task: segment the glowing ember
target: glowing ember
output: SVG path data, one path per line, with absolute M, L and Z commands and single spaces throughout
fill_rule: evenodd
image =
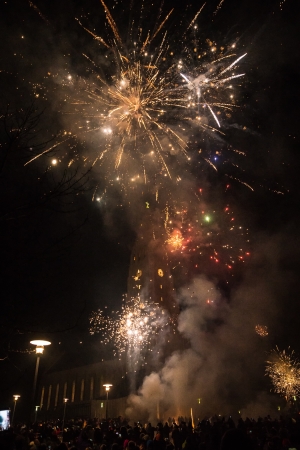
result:
M 268 334 L 268 327 L 264 325 L 259 325 L 259 324 L 255 326 L 255 329 L 256 333 L 262 337 L 264 337 L 268 336 L 269 332 Z

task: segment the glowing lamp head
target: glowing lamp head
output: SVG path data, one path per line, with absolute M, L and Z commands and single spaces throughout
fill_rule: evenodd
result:
M 13 395 L 13 398 L 15 402 L 20 398 L 20 395 Z
M 36 346 L 36 353 L 39 354 L 43 354 L 44 348 L 43 346 Z
M 102 386 L 106 388 L 104 389 L 108 392 L 113 385 L 111 384 L 105 384 Z
M 50 341 L 42 340 L 34 340 L 29 342 L 31 343 L 31 344 L 36 346 L 36 354 L 43 354 L 44 350 L 44 346 L 50 345 L 51 343 Z
M 63 398 L 63 402 L 66 403 L 67 403 L 69 399 L 67 398 Z

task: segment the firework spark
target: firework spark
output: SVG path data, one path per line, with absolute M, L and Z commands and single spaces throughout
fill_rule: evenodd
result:
M 258 335 L 262 337 L 264 337 L 268 336 L 269 332 L 268 334 L 268 327 L 265 325 L 259 325 L 258 323 L 255 327 L 255 330 Z
M 287 352 L 284 350 L 281 352 L 277 346 L 270 354 L 272 360 L 267 361 L 266 374 L 270 377 L 273 384 L 273 390 L 277 393 L 283 395 L 286 399 L 288 401 L 294 396 L 298 395 L 300 391 L 300 364 L 293 351 L 291 351 L 289 347 Z

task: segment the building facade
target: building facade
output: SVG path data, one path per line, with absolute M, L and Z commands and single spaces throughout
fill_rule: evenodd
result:
M 40 383 L 38 397 L 38 418 L 51 419 L 62 417 L 64 409 L 66 418 L 85 417 L 83 418 L 92 417 L 105 418 L 107 414 L 111 417 L 125 416 L 127 393 L 125 365 L 122 361 L 116 359 L 64 370 L 54 371 L 43 376 Z M 107 383 L 112 384 L 108 394 L 108 403 L 106 390 L 103 385 Z M 64 399 L 68 399 L 65 406 Z

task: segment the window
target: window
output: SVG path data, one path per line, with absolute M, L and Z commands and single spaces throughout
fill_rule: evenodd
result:
M 75 379 L 72 384 L 72 389 L 71 398 L 71 402 L 74 402 L 75 396 Z
M 90 382 L 90 400 L 92 400 L 94 396 L 94 377 L 91 377 Z
M 48 395 L 47 406 L 47 410 L 48 410 L 50 406 L 51 396 L 52 389 L 52 385 L 49 386 Z
M 56 387 L 55 399 L 55 403 L 54 405 L 56 408 L 58 403 L 59 387 L 59 382 Z
M 63 395 L 63 399 L 67 397 L 67 382 L 65 382 L 64 385 Z
M 84 395 L 84 379 L 82 379 L 81 382 L 80 398 L 80 401 L 83 401 Z

